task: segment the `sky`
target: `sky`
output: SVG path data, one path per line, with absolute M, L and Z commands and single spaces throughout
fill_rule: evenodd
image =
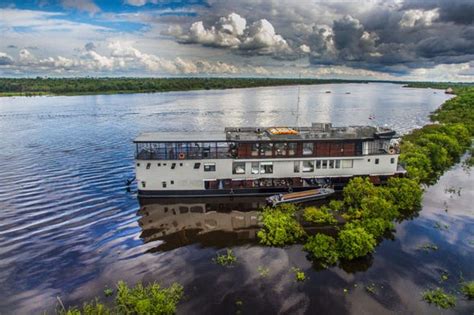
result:
M 389 80 L 454 81 L 474 82 L 474 0 L 174 0 L 0 0 L 0 77 L 30 77 L 41 76 L 62 77 L 85 76 L 233 76 L 296 77 Z

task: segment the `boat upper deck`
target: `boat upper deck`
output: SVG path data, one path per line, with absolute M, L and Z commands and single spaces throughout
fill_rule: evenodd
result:
M 229 127 L 225 128 L 224 132 L 209 131 L 193 132 L 176 132 L 144 133 L 137 137 L 134 142 L 138 143 L 149 142 L 200 142 L 205 141 L 220 142 L 218 141 L 247 142 L 276 141 L 295 141 L 328 140 L 364 139 L 393 138 L 396 133 L 392 129 L 369 126 L 356 126 L 334 127 L 329 123 L 314 123 L 309 127 L 270 127 L 266 128 L 260 127 Z

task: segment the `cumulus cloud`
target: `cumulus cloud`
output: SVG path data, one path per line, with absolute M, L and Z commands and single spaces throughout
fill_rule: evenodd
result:
M 95 14 L 101 11 L 99 7 L 95 4 L 93 0 L 61 0 L 61 4 L 64 8 L 71 9 L 75 9 L 81 11 L 87 12 L 91 14 Z
M 200 44 L 213 47 L 230 48 L 248 54 L 271 55 L 276 57 L 280 57 L 291 54 L 292 50 L 285 39 L 280 35 L 276 33 L 272 24 L 267 19 L 261 19 L 248 25 L 246 19 L 236 13 L 232 13 L 227 16 L 221 17 L 209 27 L 205 26 L 203 21 L 199 21 L 192 23 L 188 30 L 184 30 L 180 27 L 169 28 L 166 34 L 174 36 L 182 43 L 191 43 Z
M 433 21 L 439 18 L 439 10 L 438 8 L 426 11 L 416 9 L 414 10 L 409 10 L 405 11 L 402 18 L 399 23 L 401 27 L 410 28 L 417 26 L 428 26 L 432 25 Z
M 0 66 L 10 65 L 14 62 L 12 57 L 6 53 L 0 52 Z
M 263 68 L 247 66 L 240 67 L 224 62 L 212 62 L 204 60 L 191 60 L 178 57 L 174 59 L 161 58 L 153 54 L 145 53 L 134 47 L 132 42 L 125 41 L 113 41 L 107 44 L 108 54 L 102 54 L 96 51 L 96 45 L 90 42 L 85 45 L 83 49 L 78 50 L 80 53 L 77 57 L 71 58 L 60 56 L 44 58 L 38 58 L 26 49 L 20 50 L 17 60 L 5 53 L 0 52 L 0 66 L 18 69 L 28 69 L 31 74 L 35 71 L 46 70 L 58 73 L 74 73 L 86 70 L 95 73 L 104 73 L 118 71 L 133 72 L 134 70 L 140 72 L 144 71 L 150 74 L 225 74 L 258 73 L 264 73 Z

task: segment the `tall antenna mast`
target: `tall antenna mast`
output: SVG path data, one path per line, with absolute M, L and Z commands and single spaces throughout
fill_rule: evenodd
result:
M 297 101 L 296 108 L 296 127 L 299 127 L 299 113 L 300 97 L 300 83 L 302 82 L 299 82 L 298 87 Z M 300 73 L 299 78 L 301 81 L 301 75 Z

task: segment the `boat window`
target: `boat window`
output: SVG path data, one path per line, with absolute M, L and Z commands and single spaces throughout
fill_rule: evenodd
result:
M 285 143 L 276 143 L 274 144 L 275 148 L 275 154 L 278 156 L 285 156 L 286 154 L 287 148 L 287 144 Z
M 395 162 L 395 158 L 391 158 L 390 161 L 391 164 L 394 164 Z
M 252 143 L 251 148 L 251 156 L 258 156 L 259 154 L 259 150 L 260 146 L 259 143 Z
M 151 165 L 151 163 L 147 163 L 146 168 L 146 169 L 150 169 Z
M 170 183 L 172 186 L 174 184 L 174 180 L 171 180 Z
M 299 173 L 300 171 L 300 161 L 295 161 L 294 164 L 294 173 Z
M 288 143 L 288 155 L 293 156 L 296 154 L 297 147 L 297 143 L 293 143 L 295 142 L 291 143 Z
M 312 161 L 303 161 L 303 172 L 313 172 L 314 170 L 314 162 Z
M 329 160 L 322 160 L 322 167 L 323 169 L 327 169 L 328 161 Z
M 263 156 L 272 156 L 273 152 L 272 148 L 273 146 L 273 144 L 271 143 L 262 143 L 260 146 L 260 155 Z
M 234 162 L 232 167 L 233 173 L 234 174 L 245 174 L 245 162 Z
M 341 168 L 341 160 L 335 160 L 335 167 L 337 168 Z
M 176 163 L 172 163 L 171 165 L 171 169 L 175 169 L 176 165 Z
M 144 181 L 142 181 L 142 187 L 145 188 L 146 186 L 146 182 Z
M 379 164 L 379 159 L 377 157 L 375 160 L 375 164 Z
M 342 160 L 342 168 L 353 168 L 353 160 Z
M 305 142 L 307 143 L 303 143 L 303 155 L 312 155 L 313 153 L 314 144 L 311 142 Z
M 161 167 L 161 163 L 157 163 L 157 166 L 160 167 Z
M 140 163 L 135 164 L 138 166 L 136 167 L 140 167 Z
M 189 208 L 185 206 L 180 206 L 179 208 L 179 212 L 182 214 L 187 213 L 189 212 Z
M 334 168 L 335 162 L 334 160 L 329 160 L 329 168 L 332 169 Z
M 261 162 L 260 165 L 260 173 L 263 174 L 272 174 L 273 172 L 273 162 Z
M 316 167 L 317 169 L 321 169 L 321 160 L 316 160 Z
M 207 172 L 211 172 L 216 171 L 216 167 L 215 163 L 204 163 L 204 171 Z
M 258 174 L 259 172 L 259 163 L 257 162 L 252 162 L 251 165 L 251 174 Z
M 182 167 L 183 165 L 183 163 L 180 163 L 179 166 Z
M 166 181 L 163 181 L 162 183 L 162 187 L 165 188 L 166 188 L 167 184 L 166 186 Z
M 195 163 L 194 165 L 194 169 L 199 169 L 201 164 L 202 163 Z

